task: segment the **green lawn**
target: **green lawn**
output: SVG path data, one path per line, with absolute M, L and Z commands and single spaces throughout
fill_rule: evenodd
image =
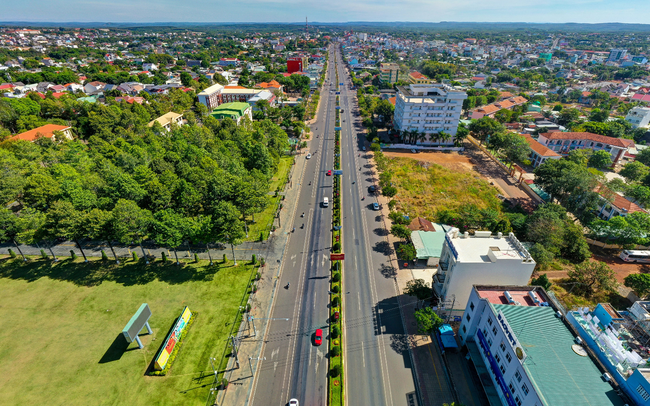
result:
M 37 260 L 25 264 L 17 260 L 1 259 L 0 264 L 0 290 L 3 296 L 0 314 L 3 328 L 0 337 L 0 404 L 17 406 L 38 404 L 67 405 L 107 404 L 114 405 L 204 405 L 212 380 L 209 357 L 220 359 L 241 299 L 246 290 L 252 267 L 248 265 L 221 264 L 220 268 L 207 266 L 207 262 L 180 266 L 129 262 L 123 266 L 105 265 L 98 261 L 72 263 L 69 259 L 52 265 L 47 261 Z M 152 360 L 185 305 L 198 314 L 168 375 L 163 377 L 144 376 Z M 143 301 L 153 310 L 150 322 L 154 335 L 140 335 L 145 348 L 139 351 L 135 342 L 127 346 L 121 335 L 122 329 Z

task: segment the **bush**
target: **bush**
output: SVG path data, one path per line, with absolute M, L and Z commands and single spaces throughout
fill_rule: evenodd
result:
M 389 210 L 394 210 L 394 209 L 397 205 L 397 201 L 395 200 L 390 200 L 388 203 Z
M 260 257 L 260 266 L 264 267 L 265 263 L 265 259 L 262 257 Z
M 340 242 L 335 242 L 333 245 L 333 251 L 335 252 L 339 252 L 341 250 L 341 246 Z
M 198 253 L 195 253 L 194 255 L 195 263 L 198 263 L 199 262 L 199 258 Z
M 330 351 L 330 354 L 335 357 L 340 355 L 340 347 L 338 346 L 333 346 Z
M 548 280 L 547 274 L 543 274 L 537 278 L 533 278 L 531 282 L 532 287 L 533 286 L 540 286 L 547 290 L 551 287 L 552 283 Z
M 132 253 L 132 257 L 133 261 L 138 261 L 138 256 L 136 252 L 134 250 Z
M 340 303 L 340 298 L 338 296 L 334 296 L 332 300 L 332 304 L 334 307 L 338 307 Z
M 341 292 L 340 291 L 340 289 L 339 285 L 334 285 L 332 288 L 332 292 L 337 293 Z
M 341 279 L 341 274 L 337 272 L 333 276 L 333 281 L 335 282 L 339 282 Z
M 40 252 L 42 259 L 48 259 L 48 256 L 43 248 L 42 250 L 41 248 Z
M 254 254 L 252 254 L 252 258 L 251 263 L 253 265 L 255 265 L 257 261 L 256 259 L 256 255 Z
M 101 250 L 101 255 L 102 261 L 107 261 L 108 259 L 108 257 L 104 250 Z M 42 251 L 41 249 L 42 253 L 44 253 L 43 250 Z
M 341 373 L 341 366 L 339 365 L 335 365 L 330 371 L 330 375 L 333 377 L 338 377 Z
M 165 263 L 167 262 L 167 256 L 165 252 L 163 250 L 162 253 L 162 262 Z
M 11 249 L 7 250 L 9 251 L 9 254 L 11 258 L 16 258 L 17 256 L 13 250 Z
M 70 253 L 72 260 L 76 260 L 77 258 L 77 256 L 75 252 L 73 251 L 75 250 L 70 250 Z
M 389 198 L 394 196 L 397 194 L 397 190 L 395 187 L 391 186 L 384 186 L 386 187 L 382 188 L 382 194 L 387 197 L 389 197 Z
M 223 263 L 226 263 L 227 261 L 227 257 L 225 253 L 223 255 Z
M 261 278 L 261 274 L 258 270 L 258 272 L 256 272 L 255 280 L 259 281 Z
M 338 338 L 340 335 L 340 329 L 338 325 L 336 323 L 334 326 L 333 324 L 330 334 L 333 339 L 334 339 Z
M 247 303 L 245 307 L 245 312 L 250 312 L 251 308 L 251 304 L 249 303 Z
M 251 293 L 255 293 L 257 292 L 257 288 L 256 284 L 252 284 L 251 287 Z
M 221 388 L 223 389 L 227 388 L 228 384 L 228 380 L 226 378 L 222 378 L 221 383 Z

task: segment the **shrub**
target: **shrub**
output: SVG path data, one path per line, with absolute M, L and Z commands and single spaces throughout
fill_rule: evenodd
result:
M 534 286 L 540 286 L 547 290 L 551 287 L 552 283 L 548 280 L 547 274 L 543 274 L 537 278 L 533 278 L 531 281 L 531 285 Z
M 227 261 L 227 257 L 225 253 L 223 255 L 223 263 L 226 263 Z
M 165 252 L 163 250 L 162 253 L 162 262 L 165 263 L 167 262 L 167 256 Z
M 138 256 L 136 252 L 134 250 L 132 253 L 132 257 L 133 261 L 138 261 Z
M 334 307 L 338 307 L 340 302 L 340 298 L 338 296 L 334 296 L 332 300 L 332 304 Z
M 391 200 L 388 202 L 388 206 L 390 210 L 394 210 L 394 209 L 397 205 L 397 201 L 395 200 Z
M 265 259 L 262 257 L 260 257 L 260 265 L 263 267 L 265 264 Z
M 223 389 L 227 388 L 228 384 L 228 380 L 226 378 L 222 378 L 221 383 L 221 388 Z
M 330 333 L 332 338 L 335 339 L 339 337 L 340 335 L 340 329 L 338 325 L 336 324 L 334 325 L 333 325 Z
M 340 288 L 339 285 L 335 285 L 332 287 L 332 291 L 335 293 L 339 293 L 340 292 Z
M 108 257 L 104 250 L 101 250 L 101 255 L 102 261 L 107 261 L 108 259 Z M 42 251 L 44 250 L 40 250 Z M 45 252 L 41 252 L 43 253 Z
M 43 248 L 42 250 L 41 248 L 40 252 L 42 259 L 48 259 L 48 256 Z
M 257 288 L 256 284 L 251 284 L 251 293 L 255 293 L 257 292 Z
M 255 280 L 258 280 L 258 282 L 261 278 L 261 274 L 260 272 L 256 272 Z
M 75 252 L 73 251 L 75 250 L 70 250 L 70 253 L 72 260 L 76 260 L 77 258 L 77 256 Z
M 337 272 L 336 272 L 333 277 L 333 281 L 335 282 L 339 282 L 341 279 L 341 274 Z
M 247 303 L 245 309 L 246 312 L 250 312 L 251 308 L 251 304 L 249 303 Z
M 387 197 L 392 197 L 396 195 L 397 194 L 397 190 L 395 187 L 391 186 L 384 186 L 386 187 L 382 188 L 382 194 Z
M 333 250 L 336 252 L 340 251 L 341 247 L 341 246 L 340 242 L 335 242 L 333 245 Z
M 336 346 L 333 346 L 330 351 L 330 354 L 335 357 L 340 355 L 340 347 Z
M 198 263 L 199 262 L 199 258 L 198 253 L 195 253 L 194 255 L 195 263 Z
M 330 375 L 333 377 L 338 377 L 341 373 L 341 366 L 339 365 L 335 365 L 330 371 Z
M 257 261 L 256 259 L 256 255 L 254 254 L 252 254 L 252 257 L 251 264 L 255 265 Z
M 15 252 L 11 249 L 9 249 L 9 254 L 11 258 L 16 258 L 17 256 Z

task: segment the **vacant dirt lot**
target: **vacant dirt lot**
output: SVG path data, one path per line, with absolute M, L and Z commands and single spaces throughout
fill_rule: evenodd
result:
M 627 263 L 614 256 L 593 255 L 592 259 L 595 260 L 605 262 L 616 272 L 616 278 L 619 283 L 623 284 L 626 276 L 636 273 L 650 273 L 650 264 L 645 264 Z M 567 270 L 573 268 L 568 265 L 568 269 L 558 270 L 548 270 L 539 273 L 546 273 L 549 279 L 561 279 L 567 277 Z
M 450 153 L 434 152 L 421 152 L 416 154 L 409 152 L 400 152 L 384 151 L 384 155 L 388 157 L 401 157 L 415 159 L 419 161 L 435 163 L 447 168 L 466 172 L 473 171 L 474 166 L 468 157 L 459 154 L 455 152 Z

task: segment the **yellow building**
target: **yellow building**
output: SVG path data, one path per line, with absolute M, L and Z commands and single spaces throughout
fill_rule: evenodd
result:
M 431 80 L 419 72 L 415 71 L 409 73 L 408 78 L 409 83 L 416 84 L 430 84 Z

